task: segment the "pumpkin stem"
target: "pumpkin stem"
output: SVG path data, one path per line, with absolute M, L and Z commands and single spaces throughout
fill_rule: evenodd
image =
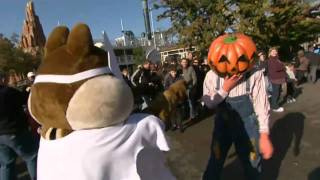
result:
M 224 39 L 224 43 L 230 44 L 235 42 L 237 39 L 237 37 L 233 34 L 231 34 L 231 35 L 227 37 Z

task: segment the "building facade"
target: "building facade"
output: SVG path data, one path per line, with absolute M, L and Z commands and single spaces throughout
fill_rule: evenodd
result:
M 192 53 L 196 51 L 197 51 L 196 47 L 186 48 L 188 47 L 179 47 L 175 46 L 177 47 L 162 48 L 160 51 L 161 59 L 162 62 L 166 60 L 169 57 L 171 57 L 177 60 L 179 60 L 183 58 L 187 58 L 187 57 L 190 52 Z

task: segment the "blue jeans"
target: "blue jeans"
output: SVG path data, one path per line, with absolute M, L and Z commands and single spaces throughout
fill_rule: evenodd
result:
M 311 65 L 310 67 L 310 71 L 308 76 L 308 80 L 311 82 L 315 83 L 317 79 L 317 71 L 320 66 L 316 65 Z
M 261 157 L 259 149 L 259 128 L 257 118 L 254 112 L 252 104 L 249 97 L 245 95 L 227 99 L 224 103 L 220 104 L 215 118 L 215 122 L 211 146 L 210 150 L 211 152 L 210 158 L 202 180 L 218 180 L 221 178 L 221 174 L 225 160 L 232 143 L 234 143 L 237 154 L 243 165 L 246 176 L 248 180 L 255 180 L 259 179 L 261 168 Z
M 245 119 L 243 127 L 237 130 L 233 128 L 229 128 L 227 124 L 223 119 L 215 119 L 215 129 L 213 133 L 211 148 L 211 155 L 208 163 L 207 168 L 204 174 L 203 180 L 217 180 L 221 179 L 221 174 L 226 157 L 230 148 L 233 142 L 235 144 L 235 148 L 239 158 L 243 165 L 246 177 L 249 180 L 258 180 L 260 175 L 261 169 L 261 157 L 259 149 L 259 139 L 258 124 L 255 115 L 253 115 Z
M 26 163 L 31 179 L 34 180 L 36 179 L 36 170 L 37 152 L 38 148 L 36 144 L 35 139 L 29 131 L 25 131 L 15 134 L 8 134 L 0 135 L 0 166 L 1 164 L 0 173 L 0 180 L 10 180 L 15 179 L 16 174 L 15 169 L 15 161 L 18 154 Z
M 278 109 L 279 107 L 278 101 L 279 101 L 281 86 L 281 84 L 276 84 L 272 83 L 272 93 L 271 102 L 270 104 L 272 109 Z
M 272 85 L 268 77 L 266 76 L 264 77 L 265 81 L 265 85 L 268 96 L 269 95 L 272 93 Z
M 194 119 L 197 115 L 196 108 L 195 109 L 196 105 L 193 95 L 194 96 L 195 96 L 193 90 L 194 89 L 188 89 L 187 92 L 188 101 L 189 111 L 189 117 L 190 119 Z

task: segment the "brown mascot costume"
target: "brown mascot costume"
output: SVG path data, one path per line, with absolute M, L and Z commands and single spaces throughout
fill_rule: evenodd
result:
M 151 107 L 146 111 L 155 115 L 139 113 L 131 114 L 133 106 L 133 96 L 131 90 L 124 81 L 115 77 L 108 66 L 108 52 L 94 46 L 89 27 L 84 24 L 78 24 L 69 32 L 68 27 L 58 27 L 54 29 L 47 41 L 45 48 L 45 54 L 37 73 L 36 79 L 29 98 L 29 110 L 32 115 L 41 125 L 41 138 L 38 159 L 38 180 L 69 180 L 73 179 L 82 180 L 123 180 L 127 179 L 134 180 L 142 179 L 165 180 L 175 179 L 164 165 L 164 159 L 162 151 L 168 151 L 169 149 L 164 133 L 164 124 L 157 116 L 167 119 L 177 102 L 185 97 L 185 83 L 181 81 L 173 85 L 169 90 L 158 96 Z

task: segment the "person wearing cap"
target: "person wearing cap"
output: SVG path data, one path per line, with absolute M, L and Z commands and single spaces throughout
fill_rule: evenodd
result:
M 25 96 L 25 114 L 26 112 L 28 122 L 31 129 L 31 131 L 33 135 L 36 140 L 37 145 L 37 147 L 40 139 L 39 130 L 40 132 L 40 126 L 33 118 L 30 114 L 27 108 L 28 104 L 27 101 L 30 94 L 31 88 L 35 80 L 35 73 L 33 72 L 28 72 L 27 75 L 28 81 L 24 91 L 23 92 Z
M 16 174 L 15 169 L 15 163 L 17 155 L 18 155 L 25 161 L 30 175 L 32 180 L 36 179 L 36 169 L 37 151 L 38 149 L 35 140 L 32 136 L 28 128 L 27 120 L 23 110 L 23 105 L 25 101 L 23 96 L 21 92 L 15 89 L 8 86 L 8 78 L 5 73 L 0 73 L 0 166 L 1 164 L 0 173 L 0 180 L 8 180 L 15 179 Z
M 29 94 L 31 87 L 31 86 L 34 82 L 35 78 L 35 73 L 33 72 L 28 72 L 27 75 L 28 80 L 28 84 L 25 90 L 28 94 Z
M 27 77 L 30 82 L 33 83 L 35 78 L 35 73 L 33 72 L 28 72 Z

